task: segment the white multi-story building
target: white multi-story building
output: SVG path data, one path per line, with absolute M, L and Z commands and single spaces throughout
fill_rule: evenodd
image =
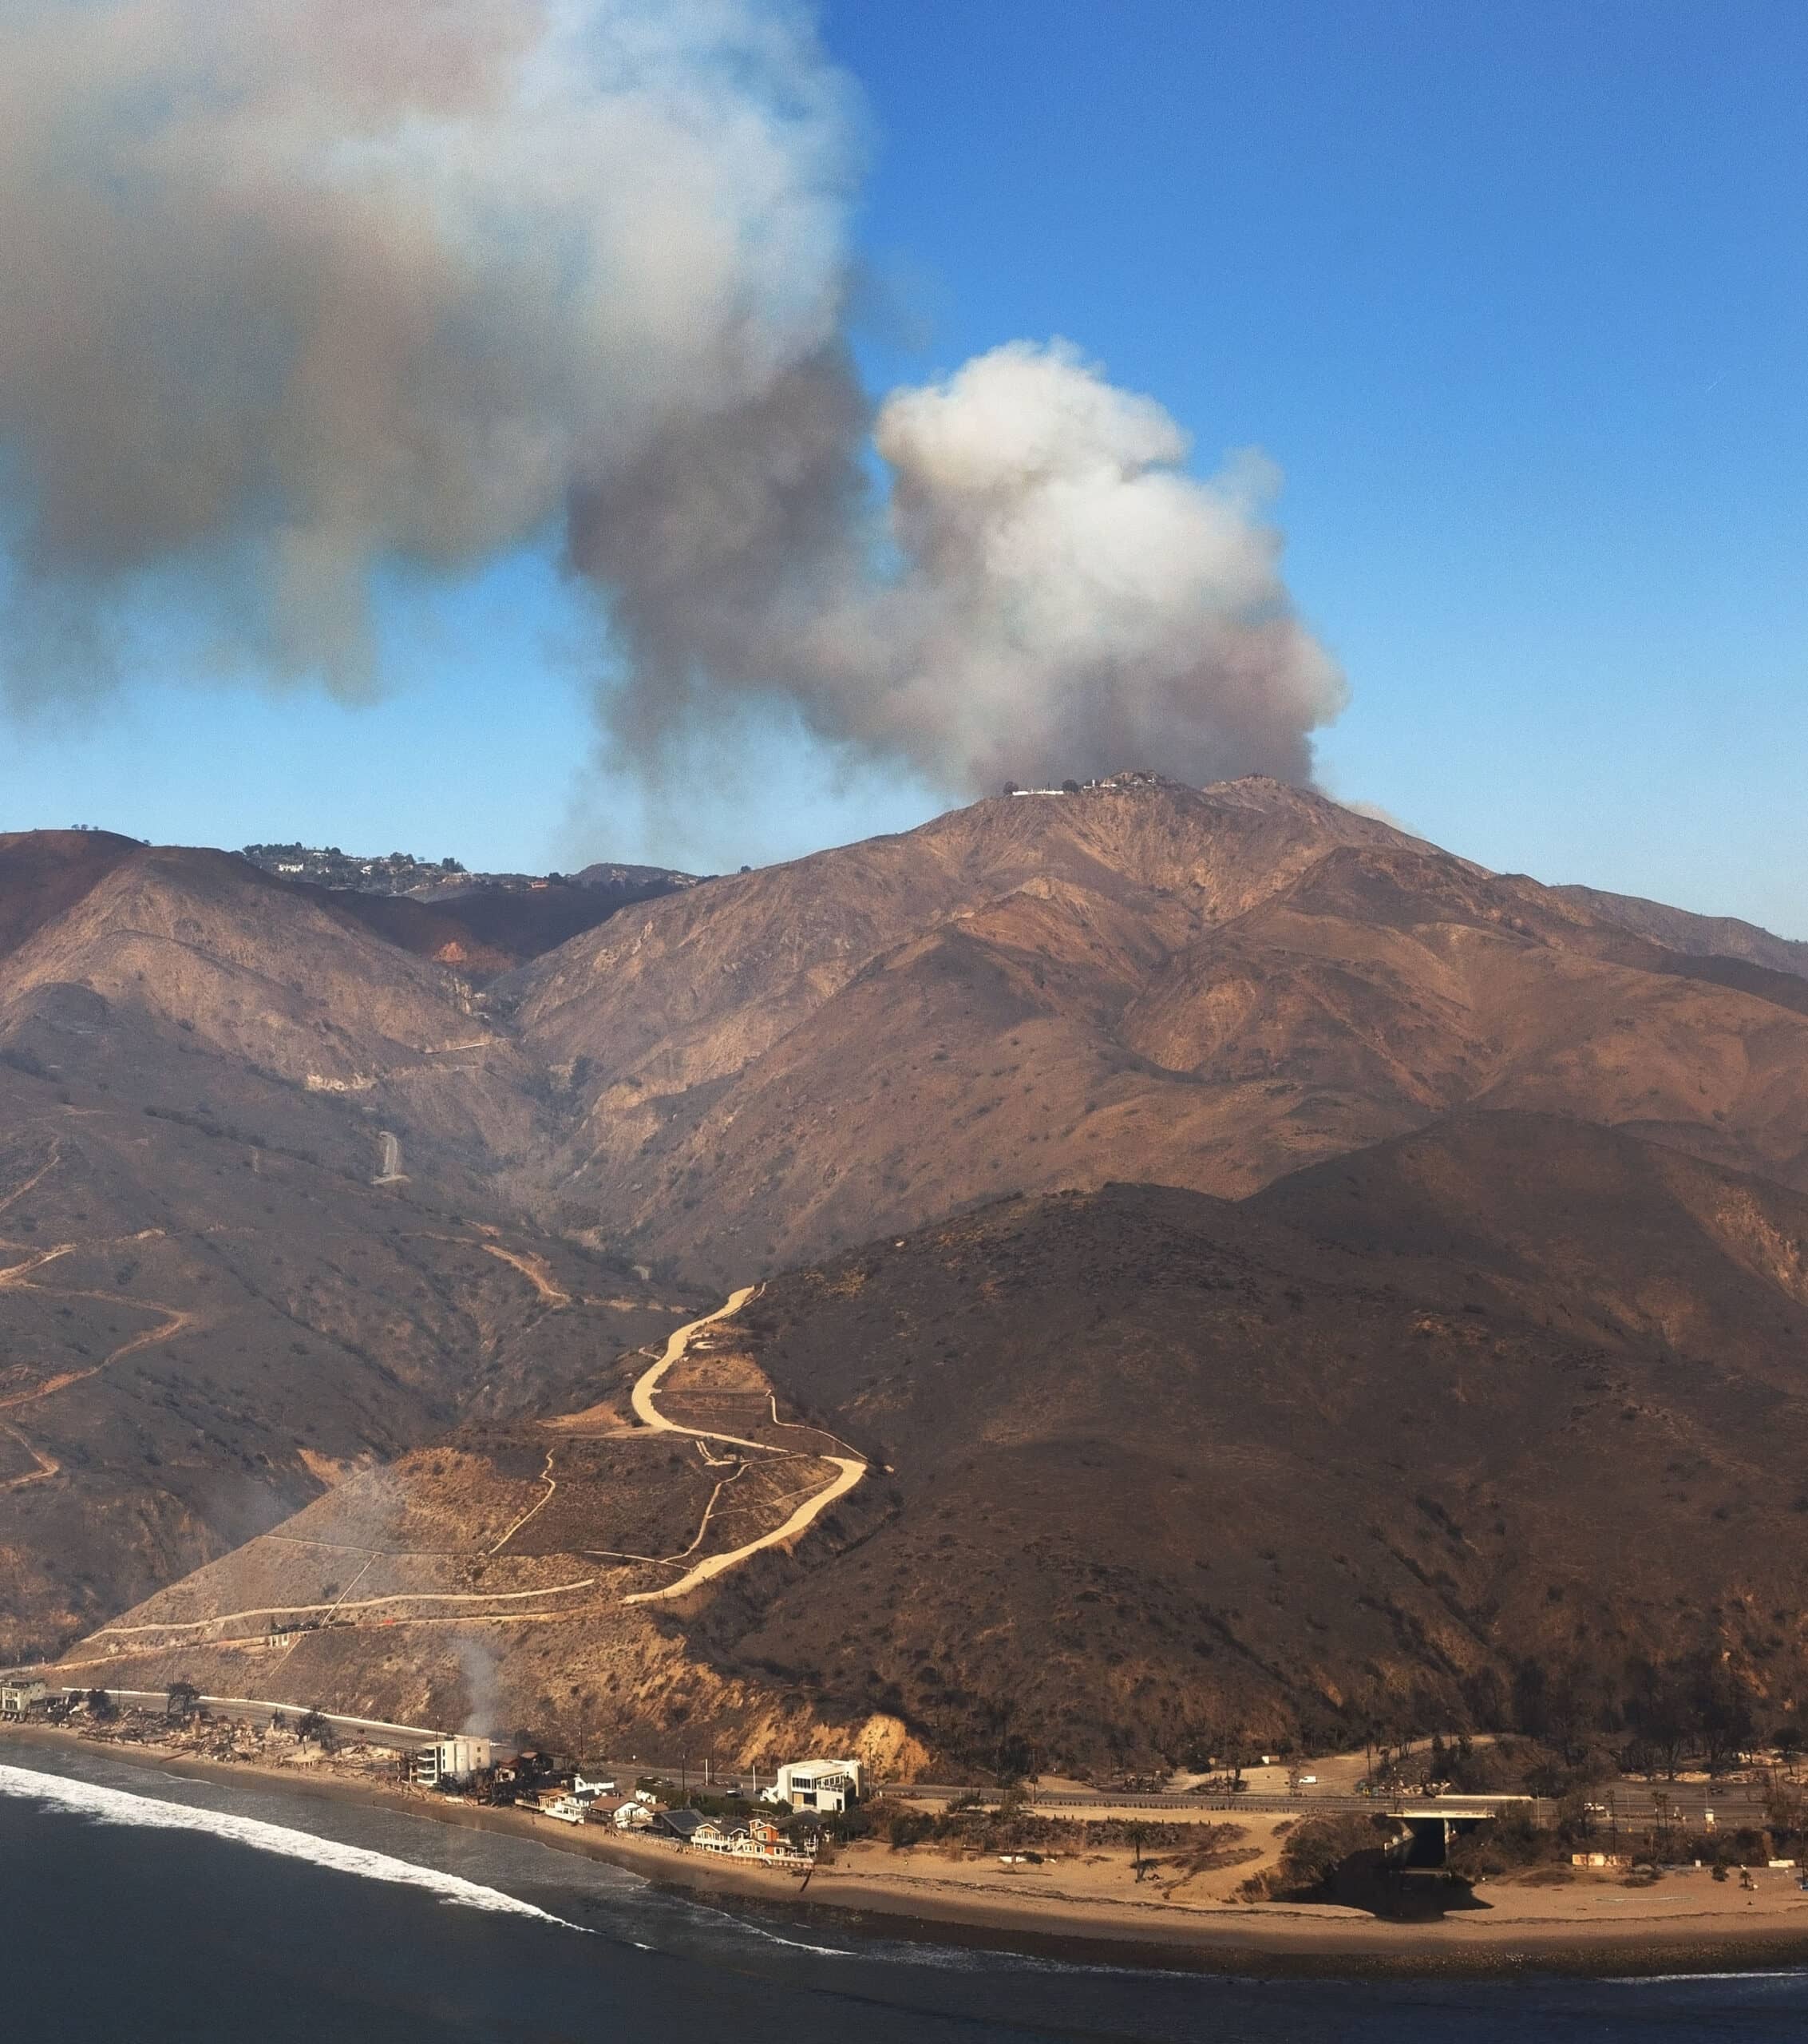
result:
M 39 1678 L 11 1675 L 0 1678 L 0 1717 L 21 1718 L 26 1717 L 34 1705 L 43 1702 L 49 1694 L 48 1685 Z
M 780 1767 L 773 1788 L 764 1792 L 764 1799 L 775 1804 L 786 1804 L 794 1809 L 833 1814 L 843 1813 L 862 1793 L 861 1763 L 855 1759 L 815 1759 Z
M 419 1785 L 437 1788 L 446 1783 L 466 1780 L 473 1774 L 489 1769 L 493 1764 L 493 1742 L 486 1738 L 459 1736 L 436 1741 L 417 1749 L 411 1759 L 410 1778 Z

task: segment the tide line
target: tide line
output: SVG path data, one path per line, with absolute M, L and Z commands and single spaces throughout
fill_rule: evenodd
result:
M 105 1786 L 0 1764 L 0 1795 L 28 1799 L 98 1824 L 194 1832 L 210 1836 L 354 1876 L 429 1891 L 448 1904 L 536 1919 L 572 1930 L 586 1929 L 528 1903 L 453 1874 L 404 1860 L 381 1852 L 239 1815 L 133 1794 Z

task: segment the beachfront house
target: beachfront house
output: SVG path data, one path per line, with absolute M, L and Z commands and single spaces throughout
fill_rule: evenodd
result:
M 819 1840 L 813 1828 L 807 1832 L 801 1824 L 789 1834 L 768 1819 L 756 1814 L 750 1816 L 744 1826 L 737 1826 L 730 1832 L 725 1849 L 735 1856 L 751 1859 L 769 1867 L 806 1868 L 815 1858 Z
M 707 1833 L 710 1841 L 720 1841 L 722 1835 L 714 1820 L 700 1812 L 688 1809 L 659 1811 L 653 1819 L 656 1831 L 684 1844 L 705 1841 L 698 1840 L 698 1833 Z
M 774 1787 L 762 1792 L 762 1800 L 825 1814 L 843 1814 L 862 1793 L 862 1763 L 848 1759 L 816 1759 L 787 1765 L 779 1769 Z
M 46 1703 L 49 1693 L 48 1685 L 40 1678 L 21 1675 L 10 1675 L 0 1679 L 0 1717 L 22 1719 Z
M 460 1736 L 433 1741 L 417 1749 L 410 1759 L 410 1778 L 416 1785 L 436 1789 L 462 1781 L 490 1769 L 493 1764 L 493 1741 L 485 1738 Z

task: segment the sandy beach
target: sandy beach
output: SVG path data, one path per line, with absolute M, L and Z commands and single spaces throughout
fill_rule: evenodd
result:
M 1082 1853 L 1018 1868 L 931 1847 L 900 1852 L 872 1841 L 844 1848 L 804 1884 L 801 1877 L 508 1808 L 484 1807 L 318 1769 L 212 1761 L 148 1746 L 89 1740 L 74 1732 L 34 1725 L 0 1727 L 0 1755 L 27 1747 L 97 1753 L 154 1773 L 279 1790 L 299 1796 L 379 1808 L 426 1820 L 532 1838 L 552 1850 L 598 1859 L 721 1903 L 826 1923 L 837 1919 L 896 1935 L 1066 1956 L 1238 1973 L 1475 1974 L 1537 1971 L 1584 1974 L 1649 1974 L 1808 1964 L 1808 1900 L 1787 1870 L 1759 1871 L 1754 1892 L 1712 1880 L 1707 1868 L 1666 1873 L 1654 1887 L 1628 1888 L 1611 1876 L 1581 1874 L 1553 1886 L 1508 1880 L 1481 1884 L 1473 1907 L 1434 1922 L 1393 1923 L 1335 1905 L 1236 1903 L 1230 1891 L 1277 1848 L 1260 1820 L 1247 1828 L 1255 1856 L 1190 1879 L 1137 1882 L 1127 1853 Z

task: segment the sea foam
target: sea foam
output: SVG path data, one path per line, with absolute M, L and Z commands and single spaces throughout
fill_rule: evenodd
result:
M 102 1824 L 198 1832 L 362 1878 L 428 1890 L 449 1904 L 534 1918 L 571 1929 L 584 1928 L 510 1895 L 437 1869 L 419 1865 L 378 1852 L 245 1816 L 129 1793 L 101 1785 L 0 1764 L 0 1795 L 26 1798 Z

